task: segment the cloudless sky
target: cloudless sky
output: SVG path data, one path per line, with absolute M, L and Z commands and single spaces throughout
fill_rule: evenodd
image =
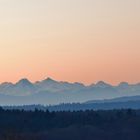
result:
M 49 76 L 57 80 L 76 82 L 83 82 L 87 84 L 101 80 L 103 80 L 115 84 L 121 81 L 127 81 L 131 83 L 140 82 L 140 0 L 0 0 L 0 82 L 8 81 L 15 82 L 21 78 L 27 77 L 32 81 L 40 80 Z

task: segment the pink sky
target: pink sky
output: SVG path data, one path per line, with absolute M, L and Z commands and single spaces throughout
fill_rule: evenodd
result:
M 127 81 L 131 83 L 135 83 L 140 82 L 140 7 L 140 0 L 63 0 L 30 0 L 26 1 L 12 0 L 5 0 L 0 2 L 0 77 L 0 82 L 8 81 L 15 82 L 20 79 L 25 77 L 30 79 L 32 81 L 41 80 L 47 77 L 51 77 L 57 80 L 76 82 L 74 81 L 83 82 L 87 84 L 102 80 L 115 84 L 119 83 L 121 81 Z

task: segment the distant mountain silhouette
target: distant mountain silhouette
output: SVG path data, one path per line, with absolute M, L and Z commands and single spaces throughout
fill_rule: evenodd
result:
M 21 79 L 20 81 L 16 83 L 16 86 L 20 86 L 23 87 L 21 86 L 25 87 L 29 87 L 33 85 L 28 79 Z
M 111 85 L 104 82 L 104 81 L 100 81 L 98 82 L 94 85 L 92 85 L 93 87 L 104 88 L 111 87 Z
M 68 103 L 79 102 L 79 103 L 88 101 L 89 100 L 93 100 L 108 99 L 120 97 L 125 96 L 131 96 L 140 95 L 140 84 L 131 84 L 124 82 L 122 82 L 116 86 L 114 86 L 103 81 L 100 81 L 95 84 L 92 84 L 87 86 L 81 83 L 75 82 L 76 83 L 71 83 L 62 81 L 58 81 L 51 79 L 53 78 L 48 78 L 44 80 L 33 83 L 28 80 L 28 79 L 25 78 L 20 80 L 16 83 L 15 84 L 6 82 L 1 84 L 0 87 L 0 104 L 2 105 L 6 105 L 11 104 L 9 105 L 36 104 L 51 104 Z

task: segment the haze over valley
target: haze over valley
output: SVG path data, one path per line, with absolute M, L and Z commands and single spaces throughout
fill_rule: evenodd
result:
M 139 83 L 135 84 L 130 84 L 126 82 L 122 82 L 119 84 L 115 86 L 102 81 L 100 81 L 95 84 L 93 83 L 89 85 L 85 85 L 82 83 L 77 83 L 79 82 L 71 83 L 62 81 L 58 81 L 51 79 L 53 78 L 48 78 L 44 80 L 35 82 L 35 83 L 30 82 L 27 78 L 19 80 L 16 84 L 15 82 L 15 84 L 7 82 L 1 84 L 0 87 L 0 105 L 27 105 L 36 104 L 47 105 L 51 104 L 51 105 L 63 103 L 82 103 L 91 100 L 99 100 L 110 99 L 118 97 L 129 96 L 133 96 L 140 95 L 140 85 Z

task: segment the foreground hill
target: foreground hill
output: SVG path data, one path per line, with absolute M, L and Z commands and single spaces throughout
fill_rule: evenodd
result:
M 0 140 L 113 140 L 140 140 L 140 112 L 138 109 L 137 111 L 128 109 L 129 110 L 120 110 L 100 111 L 88 111 L 82 112 L 84 111 L 70 112 L 56 112 L 40 111 L 36 110 L 34 111 L 30 111 L 6 110 L 0 109 Z

